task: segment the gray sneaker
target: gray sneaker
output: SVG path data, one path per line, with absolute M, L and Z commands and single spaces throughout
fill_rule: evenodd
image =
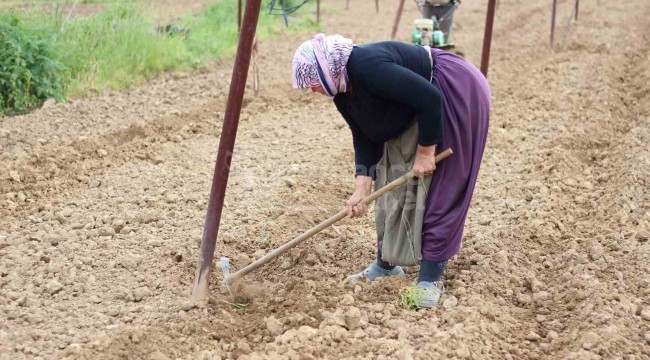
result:
M 374 262 L 361 272 L 351 275 L 346 278 L 347 281 L 361 281 L 367 279 L 372 281 L 380 277 L 393 276 L 406 276 L 403 270 L 400 266 L 396 266 L 391 270 L 384 269 L 375 262 Z
M 424 290 L 424 294 L 419 300 L 417 306 L 419 308 L 432 308 L 438 305 L 440 299 L 442 294 L 446 291 L 442 281 L 430 282 L 422 281 L 417 284 L 417 287 Z

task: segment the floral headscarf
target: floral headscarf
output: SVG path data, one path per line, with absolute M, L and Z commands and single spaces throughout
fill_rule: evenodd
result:
M 333 98 L 336 94 L 347 91 L 349 86 L 349 79 L 347 73 L 346 65 L 353 48 L 353 41 L 340 35 L 333 35 L 327 36 L 321 33 L 314 36 L 312 40 L 304 42 L 296 51 L 292 62 L 293 88 L 306 88 L 321 85 L 327 94 Z

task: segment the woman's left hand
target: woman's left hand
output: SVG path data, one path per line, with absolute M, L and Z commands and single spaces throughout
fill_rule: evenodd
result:
M 428 146 L 424 146 L 418 145 L 415 159 L 413 169 L 414 173 L 416 177 L 421 178 L 432 175 L 436 168 L 435 156 L 436 150 L 436 145 Z

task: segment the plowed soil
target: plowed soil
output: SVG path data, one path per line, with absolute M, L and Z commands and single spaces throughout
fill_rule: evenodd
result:
M 312 359 L 316 358 L 401 359 L 465 358 L 470 359 L 650 359 L 650 47 L 650 2 L 643 0 L 582 2 L 578 21 L 565 30 L 574 2 L 560 0 L 555 50 L 549 48 L 550 1 L 503 0 L 497 12 L 489 77 L 493 99 L 490 135 L 460 254 L 451 261 L 445 280 L 448 290 L 440 307 L 425 312 L 397 308 L 398 292 L 417 277 L 417 268 L 408 268 L 408 278 L 347 285 L 342 280 L 350 273 L 359 271 L 374 259 L 373 217 L 343 221 L 247 277 L 236 298 L 220 290 L 220 269 L 214 268 L 209 302 L 203 306 L 188 304 L 233 60 L 220 63 L 204 73 L 166 75 L 140 88 L 50 106 L 25 115 L 0 119 L 0 359 Z M 352 190 L 353 153 L 350 132 L 331 102 L 319 95 L 291 89 L 290 62 L 294 49 L 310 35 L 291 33 L 260 43 L 261 99 L 254 99 L 248 89 L 239 130 L 216 256 L 229 256 L 237 269 L 340 210 Z M 385 39 L 392 25 L 395 4 L 382 1 L 377 15 L 372 1 L 354 1 L 346 12 L 344 0 L 323 2 L 323 31 L 347 35 L 359 43 Z M 455 40 L 470 61 L 479 64 L 487 0 L 463 3 L 455 15 Z M 399 35 L 406 42 L 418 10 L 408 1 Z M 232 303 L 247 303 L 239 310 Z

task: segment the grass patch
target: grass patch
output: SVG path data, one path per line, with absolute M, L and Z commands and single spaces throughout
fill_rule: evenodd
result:
M 155 31 L 157 25 L 154 18 L 142 7 L 125 4 L 114 5 L 96 16 L 86 19 L 76 19 L 66 26 L 66 31 L 58 39 L 65 55 L 63 63 L 70 67 L 72 76 L 70 87 L 70 95 L 86 94 L 90 91 L 101 91 L 107 89 L 123 89 L 133 85 L 137 85 L 165 71 L 194 69 L 203 67 L 208 60 L 215 60 L 234 55 L 238 37 L 236 17 L 236 1 L 224 1 L 213 4 L 197 15 L 189 15 L 177 24 L 191 31 L 185 36 L 179 36 L 172 33 L 164 34 Z M 261 13 L 257 32 L 262 39 L 267 38 L 281 29 L 280 19 Z M 295 28 L 312 26 L 314 21 L 295 21 Z
M 36 52 L 45 54 L 36 61 L 45 61 L 49 70 L 45 72 L 40 70 L 43 66 L 35 64 L 21 75 L 19 69 L 14 69 L 18 75 L 13 75 L 27 79 L 30 86 L 37 77 L 53 73 L 60 78 L 60 86 L 51 92 L 36 91 L 33 99 L 25 102 L 26 106 L 16 107 L 8 102 L 0 103 L 0 114 L 7 111 L 19 112 L 38 106 L 48 98 L 60 99 L 108 90 L 120 90 L 136 85 L 167 71 L 183 71 L 202 68 L 209 61 L 231 56 L 235 53 L 238 36 L 236 14 L 236 1 L 224 0 L 210 4 L 205 10 L 197 14 L 189 14 L 174 24 L 191 30 L 186 34 L 156 31 L 158 24 L 152 11 L 142 4 L 106 1 L 97 1 L 109 4 L 107 9 L 91 17 L 73 17 L 66 22 L 67 14 L 56 8 L 50 15 L 35 12 L 9 13 L 0 9 L 0 52 L 9 51 L 21 55 L 33 44 L 38 44 Z M 259 17 L 258 33 L 259 39 L 270 39 L 285 26 L 281 17 L 268 15 L 264 6 Z M 290 30 L 317 28 L 312 8 L 312 3 L 290 17 Z M 3 40 L 11 31 L 19 33 L 12 48 Z M 4 65 L 0 58 L 0 67 Z M 1 67 L 3 73 L 7 67 Z

